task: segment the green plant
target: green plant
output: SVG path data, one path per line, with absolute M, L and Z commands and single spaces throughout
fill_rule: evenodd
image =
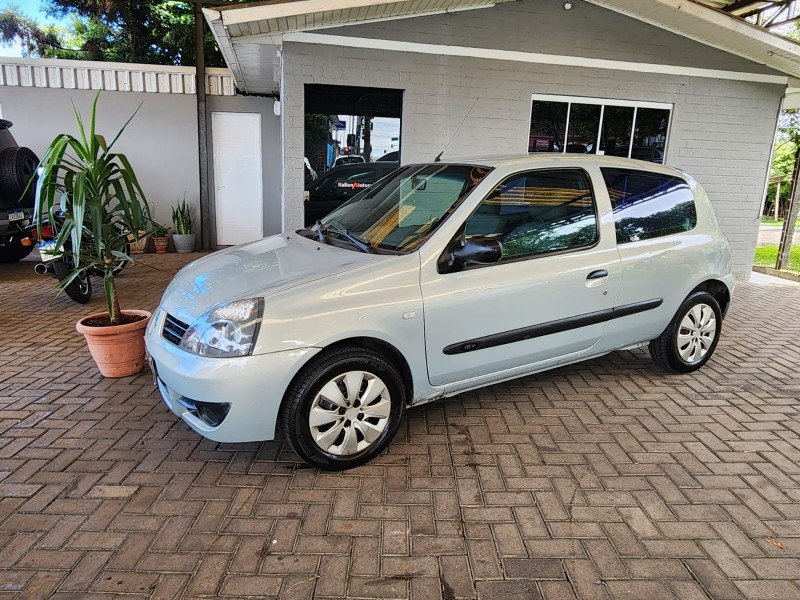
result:
M 40 164 L 41 172 L 37 184 L 35 210 L 40 217 L 47 215 L 51 223 L 56 222 L 55 215 L 59 208 L 65 212 L 65 220 L 58 233 L 56 247 L 61 249 L 56 256 L 71 256 L 75 265 L 70 277 L 61 283 L 61 289 L 86 272 L 102 274 L 110 324 L 115 325 L 120 322 L 121 311 L 113 274 L 121 262 L 132 261 L 124 250 L 129 241 L 127 232 L 138 232 L 132 236 L 137 240 L 147 234 L 151 220 L 144 195 L 126 155 L 111 152 L 114 145 L 138 111 L 134 112 L 109 144 L 95 129 L 99 92 L 92 103 L 90 124 L 87 130 L 78 110 L 73 106 L 79 137 L 60 133 L 45 151 Z M 39 232 L 41 236 L 42 219 L 39 218 Z
M 153 237 L 164 237 L 168 236 L 169 232 L 169 227 L 156 222 L 152 220 L 152 233 Z
M 193 233 L 193 225 L 190 208 L 186 202 L 185 197 L 177 206 L 172 208 L 172 221 L 175 228 L 175 232 L 180 235 L 184 235 Z

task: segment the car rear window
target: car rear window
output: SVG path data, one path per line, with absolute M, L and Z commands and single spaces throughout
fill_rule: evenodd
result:
M 693 193 L 686 181 L 679 177 L 633 170 L 610 168 L 602 168 L 602 172 L 610 197 L 615 220 L 617 243 L 623 244 L 675 234 L 691 230 L 696 227 L 697 219 Z

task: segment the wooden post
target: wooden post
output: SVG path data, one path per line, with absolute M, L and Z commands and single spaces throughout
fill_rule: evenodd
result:
M 201 3 L 197 1 L 194 5 L 195 35 L 196 74 L 197 109 L 199 170 L 200 206 L 200 234 L 201 248 L 205 250 L 211 249 L 210 206 L 208 168 L 208 150 L 206 94 L 205 60 L 204 53 L 204 20 Z
M 795 229 L 795 224 L 800 213 L 800 147 L 797 148 L 795 159 L 794 170 L 792 178 L 792 191 L 782 231 L 776 264 L 776 268 L 780 270 L 787 268 Z

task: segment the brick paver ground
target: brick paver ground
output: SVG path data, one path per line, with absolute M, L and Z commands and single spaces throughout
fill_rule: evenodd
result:
M 76 318 L 102 306 L 99 292 L 89 307 L 62 299 L 49 306 L 54 280 L 35 276 L 29 261 L 0 268 L 0 598 L 201 598 L 205 597 L 372 598 L 687 599 L 800 598 L 800 287 L 741 284 L 715 357 L 700 373 L 678 377 L 657 372 L 644 351 L 624 352 L 410 410 L 390 451 L 371 464 L 344 474 L 327 474 L 303 467 L 281 442 L 235 445 L 204 441 L 164 408 L 146 373 L 120 380 L 101 379 L 73 325 Z M 119 279 L 124 306 L 153 308 L 171 275 L 187 258 L 147 255 Z

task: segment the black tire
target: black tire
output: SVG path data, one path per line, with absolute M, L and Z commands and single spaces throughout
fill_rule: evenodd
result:
M 386 448 L 397 432 L 404 410 L 407 394 L 403 381 L 396 367 L 379 354 L 370 350 L 352 346 L 326 351 L 304 368 L 289 388 L 284 399 L 279 419 L 287 438 L 295 452 L 309 465 L 328 471 L 339 471 L 359 466 L 374 458 Z M 333 444 L 325 451 L 315 440 L 309 418 L 312 408 L 332 414 L 330 428 L 317 430 L 321 436 L 329 430 Z M 354 400 L 348 403 L 346 382 L 334 383 L 346 373 L 364 373 Z M 381 394 L 362 407 L 359 402 L 371 382 L 369 375 L 385 385 L 386 394 Z M 350 408 L 336 408 L 337 404 L 319 395 L 325 385 L 338 385 L 340 400 Z M 346 450 L 348 439 L 357 445 L 366 443 L 366 447 L 344 455 L 330 450 L 338 439 L 342 450 Z M 387 417 L 383 420 L 373 415 L 378 412 L 377 407 L 388 399 L 389 405 Z M 384 427 L 372 442 L 367 441 L 364 431 L 375 432 L 380 426 Z
M 23 236 L 22 234 L 18 234 L 0 239 L 0 263 L 7 263 L 19 261 L 28 256 L 34 248 L 34 244 L 26 246 L 22 244 L 21 240 Z
M 716 299 L 710 293 L 701 290 L 691 293 L 683 302 L 665 331 L 657 338 L 650 341 L 649 348 L 651 356 L 658 366 L 667 371 L 675 373 L 689 373 L 701 368 L 712 356 L 718 343 L 722 327 L 722 312 Z M 698 331 L 696 340 L 692 340 L 691 336 L 696 334 L 687 329 L 682 332 L 681 324 L 690 312 L 697 307 L 702 311 L 707 307 L 713 312 L 714 326 L 713 337 L 709 339 Z M 698 354 L 696 359 L 692 358 L 693 354 L 691 347 L 692 343 L 701 352 L 705 348 L 704 354 Z M 688 352 L 689 356 L 682 356 L 682 351 L 684 355 Z M 694 318 L 689 316 L 690 322 Z M 683 336 L 679 341 L 679 336 Z
M 86 304 L 92 299 L 92 284 L 88 272 L 84 272 L 81 277 L 76 278 L 68 285 L 64 289 L 65 293 L 75 302 L 81 304 Z M 52 266 L 57 279 L 61 282 L 68 278 L 72 271 L 71 267 L 63 260 L 57 259 L 52 262 Z
M 4 149 L 0 153 L 0 190 L 5 199 L 5 203 L 10 207 L 33 207 L 35 198 L 35 182 L 28 186 L 28 181 L 35 180 L 39 159 L 28 147 L 13 147 Z

